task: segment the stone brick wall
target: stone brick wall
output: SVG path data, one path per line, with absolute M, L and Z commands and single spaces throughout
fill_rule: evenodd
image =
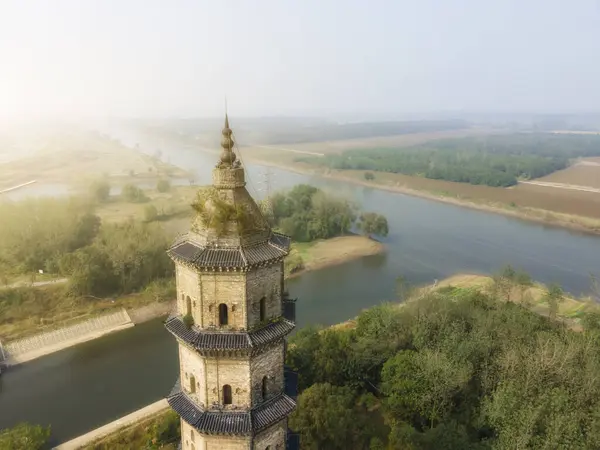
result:
M 250 360 L 250 368 L 252 387 L 252 406 L 255 406 L 263 401 L 262 392 L 262 388 L 263 378 L 266 377 L 267 396 L 266 400 L 281 392 L 284 387 L 284 342 L 255 357 Z
M 245 275 L 242 273 L 235 273 L 202 273 L 200 277 L 201 279 L 201 298 L 200 311 L 201 317 L 198 323 L 202 328 L 214 327 L 225 330 L 240 329 L 244 329 L 246 322 L 246 302 Z M 219 327 L 219 304 L 227 304 L 228 314 L 228 325 L 224 327 Z
M 283 420 L 264 430 L 255 437 L 253 445 L 251 445 L 251 438 L 238 438 L 227 436 L 216 436 L 202 435 L 183 420 L 181 422 L 181 438 L 183 450 L 265 450 L 268 445 L 270 450 L 285 450 L 286 439 L 287 435 L 287 421 Z
M 179 349 L 180 371 L 180 380 L 182 388 L 196 403 L 202 406 L 207 406 L 207 390 L 205 368 L 204 358 L 194 351 L 180 344 Z M 195 380 L 196 388 L 196 393 L 191 395 L 191 379 L 192 375 Z
M 260 322 L 260 301 L 264 296 L 266 303 L 266 317 L 271 318 L 280 316 L 282 312 L 281 294 L 281 275 L 283 268 L 283 262 L 269 267 L 259 268 L 251 271 L 247 273 L 246 291 L 246 297 L 248 312 L 248 329 Z
M 237 438 L 226 436 L 214 436 L 202 435 L 196 430 L 184 421 L 182 419 L 181 424 L 181 438 L 183 450 L 250 450 L 250 438 Z
M 187 297 L 190 297 L 192 304 L 192 315 L 197 323 L 201 319 L 198 307 L 201 297 L 200 280 L 198 274 L 194 271 L 183 265 L 177 264 L 176 269 L 177 305 L 179 315 L 185 315 L 187 312 Z
M 241 407 L 248 407 L 250 404 L 250 364 L 248 359 L 238 358 L 216 359 L 218 358 L 206 358 L 206 376 L 207 398 L 207 406 L 211 407 L 215 401 L 221 405 L 223 401 L 222 394 L 223 385 L 230 385 L 232 393 L 232 405 L 226 408 Z
M 287 430 L 287 420 L 283 420 L 266 429 L 257 435 L 254 440 L 253 450 L 265 450 L 268 445 L 270 450 L 285 450 L 286 446 Z

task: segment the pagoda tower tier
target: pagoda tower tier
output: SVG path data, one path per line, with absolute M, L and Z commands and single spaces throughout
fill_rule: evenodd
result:
M 181 448 L 185 450 L 280 450 L 297 448 L 297 436 L 288 433 L 287 421 L 296 406 L 297 375 L 285 366 L 286 338 L 295 326 L 295 301 L 285 293 L 283 260 L 290 252 L 290 238 L 273 231 L 258 206 L 246 190 L 245 175 L 233 149 L 232 132 L 226 115 L 221 144 L 223 151 L 213 173 L 213 185 L 200 189 L 193 205 L 196 213 L 189 232 L 177 238 L 167 252 L 176 265 L 177 310 L 165 321 L 165 327 L 177 340 L 179 347 L 179 380 L 167 398 L 170 405 L 181 417 Z

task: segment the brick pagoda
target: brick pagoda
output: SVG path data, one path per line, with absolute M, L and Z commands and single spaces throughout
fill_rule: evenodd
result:
M 286 337 L 295 327 L 295 303 L 285 294 L 283 262 L 290 250 L 290 238 L 273 231 L 257 205 L 246 189 L 245 172 L 236 156 L 231 130 L 226 115 L 221 144 L 223 151 L 212 174 L 212 186 L 200 189 L 194 208 L 196 212 L 190 231 L 176 240 L 167 252 L 176 265 L 177 308 L 164 325 L 177 339 L 179 346 L 180 377 L 167 401 L 181 417 L 181 448 L 185 450 L 282 450 L 297 446 L 296 435 L 288 435 L 287 420 L 295 405 L 295 374 L 285 368 Z

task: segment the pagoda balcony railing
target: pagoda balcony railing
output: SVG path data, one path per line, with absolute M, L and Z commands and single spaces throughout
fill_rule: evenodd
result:
M 289 431 L 288 431 L 286 443 L 286 450 L 299 450 L 300 448 L 300 435 L 297 433 L 293 433 Z
M 283 296 L 282 304 L 283 306 L 283 317 L 286 319 L 295 323 L 296 321 L 296 303 L 297 299 L 293 299 L 289 297 L 289 295 L 286 291 Z

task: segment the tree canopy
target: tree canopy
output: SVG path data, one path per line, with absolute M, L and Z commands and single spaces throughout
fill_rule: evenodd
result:
M 589 156 L 600 156 L 600 136 L 538 133 L 518 133 L 511 134 L 436 140 L 424 144 L 402 148 L 357 149 L 345 151 L 340 154 L 331 154 L 324 157 L 298 157 L 297 160 L 336 169 L 363 170 L 398 173 L 435 179 L 493 186 L 510 186 L 516 184 L 518 180 L 538 178 L 568 166 L 570 159 Z
M 284 233 L 292 237 L 296 241 L 305 242 L 348 234 L 357 222 L 358 208 L 350 201 L 327 194 L 316 187 L 304 184 L 294 186 L 289 192 L 279 192 L 274 194 L 271 199 L 274 225 Z M 382 219 L 378 219 L 378 231 L 383 233 L 381 226 Z M 377 216 L 383 218 L 387 229 L 387 220 L 382 216 Z M 368 234 L 380 234 L 373 231 Z M 387 235 L 387 231 L 381 236 Z
M 600 366 L 600 332 L 595 324 L 582 332 L 571 331 L 562 324 L 505 299 L 500 289 L 488 290 L 445 288 L 402 306 L 387 304 L 362 312 L 354 327 L 338 327 L 321 330 L 313 327 L 300 331 L 290 340 L 286 362 L 299 371 L 299 407 L 290 419 L 290 426 L 301 435 L 302 444 L 312 449 L 354 448 L 425 449 L 557 449 L 564 448 L 593 449 L 600 447 L 600 383 L 597 376 Z M 548 295 L 559 296 L 559 291 L 551 287 Z

